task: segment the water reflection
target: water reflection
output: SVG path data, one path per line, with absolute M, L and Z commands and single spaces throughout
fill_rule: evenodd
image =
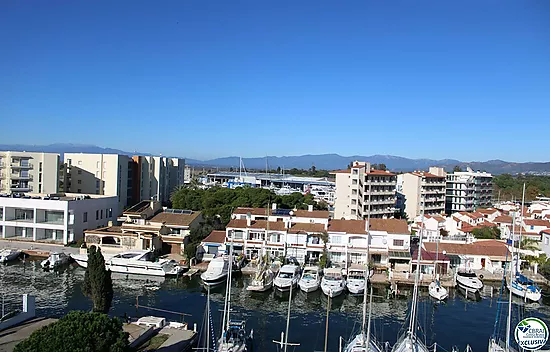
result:
M 455 289 L 449 290 L 449 300 L 440 304 L 430 299 L 426 290 L 420 290 L 419 316 L 418 320 L 427 344 L 435 343 L 450 351 L 454 344 L 463 350 L 468 343 L 475 350 L 486 350 L 488 338 L 493 330 L 497 306 L 499 283 L 483 291 L 481 301 L 468 300 Z M 161 315 L 173 320 L 181 320 L 181 315 L 134 308 L 138 296 L 140 305 L 160 308 L 192 315 L 185 320 L 201 326 L 206 300 L 206 293 L 198 278 L 160 278 L 112 273 L 115 292 L 111 314 L 117 316 Z M 39 315 L 58 317 L 73 309 L 89 310 L 92 303 L 80 292 L 85 270 L 72 266 L 58 272 L 43 272 L 38 262 L 28 261 L 0 267 L 0 294 L 4 294 L 7 308 L 20 307 L 20 294 L 27 293 L 35 295 Z M 248 326 L 254 329 L 255 341 L 258 351 L 276 351 L 276 346 L 270 341 L 280 339 L 280 332 L 285 329 L 288 298 L 289 292 L 283 293 L 273 290 L 263 293 L 245 291 L 250 279 L 246 276 L 237 276 L 232 287 L 233 318 L 247 319 Z M 289 340 L 301 343 L 297 351 L 323 350 L 327 299 L 320 290 L 307 294 L 295 289 L 293 294 Z M 388 288 L 384 286 L 375 286 L 373 304 L 373 329 L 379 340 L 394 343 L 403 324 L 406 320 L 409 307 L 410 288 L 400 287 L 400 297 L 390 299 Z M 349 337 L 360 328 L 363 296 L 342 295 L 332 300 L 329 323 L 329 351 L 338 351 L 338 336 Z M 516 318 L 520 316 L 536 316 L 546 319 L 550 316 L 549 298 L 545 296 L 540 304 L 526 304 L 515 298 L 518 307 L 514 312 Z M 225 284 L 211 289 L 211 295 L 214 329 L 216 333 L 220 333 Z

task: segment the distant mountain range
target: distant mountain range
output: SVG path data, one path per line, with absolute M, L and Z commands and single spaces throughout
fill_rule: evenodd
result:
M 313 165 L 319 170 L 327 170 L 344 169 L 353 161 L 357 160 L 386 165 L 389 170 L 396 171 L 426 170 L 431 166 L 440 166 L 450 171 L 457 165 L 463 168 L 470 167 L 475 170 L 481 170 L 496 174 L 509 173 L 513 174 L 520 173 L 550 173 L 550 162 L 529 162 L 521 163 L 493 160 L 482 162 L 467 162 L 451 159 L 436 160 L 432 159 L 411 159 L 397 156 L 383 155 L 362 156 L 358 155 L 350 156 L 343 156 L 336 154 L 323 154 L 319 155 L 283 156 L 279 157 L 273 156 L 254 158 L 242 158 L 244 165 L 247 169 L 265 170 L 267 165 L 271 170 L 280 167 L 287 170 L 293 168 L 308 169 Z M 48 145 L 0 145 L 0 150 L 25 151 L 31 152 L 72 153 L 98 153 L 132 155 L 151 155 L 153 154 L 134 151 L 130 152 L 109 148 L 105 148 L 93 145 L 59 143 Z M 224 157 L 208 160 L 185 159 L 189 165 L 239 169 L 240 157 Z

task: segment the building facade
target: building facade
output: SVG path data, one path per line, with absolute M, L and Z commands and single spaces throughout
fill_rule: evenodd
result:
M 0 193 L 10 194 L 15 193 L 57 193 L 59 186 L 59 178 L 60 158 L 59 154 L 49 153 L 18 152 L 8 151 L 0 151 Z
M 430 215 L 443 214 L 445 210 L 445 205 L 446 181 L 445 175 L 439 175 L 428 172 L 414 172 L 402 174 L 397 176 L 397 189 L 399 193 L 403 195 L 404 203 L 404 211 L 410 220 L 418 216 L 424 211 L 425 214 Z
M 385 171 L 372 169 L 370 163 L 355 161 L 350 169 L 335 172 L 336 178 L 336 188 L 334 206 L 334 219 L 352 219 L 359 220 L 366 219 L 370 210 L 371 218 L 389 218 L 393 217 L 396 211 L 396 192 L 397 176 L 389 171 Z
M 492 174 L 478 171 L 474 172 L 471 168 L 464 172 L 456 172 L 447 174 L 445 211 L 448 214 L 461 211 L 474 211 L 480 207 L 488 207 L 492 205 Z
M 95 194 L 99 195 L 116 196 L 119 204 L 116 210 L 116 215 L 121 214 L 125 207 L 132 205 L 132 191 L 133 183 L 131 179 L 132 171 L 132 159 L 125 155 L 110 154 L 65 153 L 64 157 L 67 168 L 67 189 L 72 193 Z
M 108 225 L 109 221 L 116 220 L 115 212 L 118 205 L 117 197 L 79 194 L 32 194 L 22 197 L 13 195 L 0 197 L 0 237 L 4 239 L 31 241 L 40 241 L 66 244 L 81 239 L 85 230 Z
M 185 160 L 183 159 L 162 157 L 150 156 L 135 156 L 131 159 L 137 164 L 137 175 L 138 179 L 135 184 L 139 187 L 139 200 L 156 200 L 164 204 L 169 203 L 171 194 L 179 186 L 184 184 Z

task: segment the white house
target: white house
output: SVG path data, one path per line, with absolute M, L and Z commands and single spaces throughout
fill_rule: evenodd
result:
M 116 219 L 116 212 L 118 208 L 118 200 L 116 196 L 108 196 L 77 194 L 68 194 L 31 194 L 24 196 L 0 196 L 0 238 L 5 239 L 31 241 L 44 241 L 65 244 L 82 239 L 85 230 L 105 226 L 111 221 Z
M 546 229 L 546 230 L 541 231 L 541 239 L 542 237 L 541 244 L 541 248 L 548 257 L 550 257 L 550 229 Z
M 524 219 L 521 223 L 523 230 L 522 235 L 540 241 L 540 233 L 544 230 L 550 228 L 550 221 L 541 219 Z

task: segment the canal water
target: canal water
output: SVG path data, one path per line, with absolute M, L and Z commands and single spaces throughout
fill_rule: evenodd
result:
M 451 351 L 454 345 L 462 352 L 468 343 L 474 351 L 487 351 L 487 340 L 493 331 L 498 305 L 506 313 L 507 305 L 498 303 L 499 283 L 485 285 L 481 300 L 468 300 L 456 290 L 451 290 L 449 299 L 444 303 L 435 303 L 427 294 L 427 288 L 422 288 L 418 312 L 419 332 L 429 346 L 437 341 L 438 351 Z M 110 314 L 114 316 L 140 317 L 146 315 L 163 316 L 171 320 L 181 321 L 182 317 L 191 324 L 196 323 L 201 327 L 206 305 L 206 294 L 198 278 L 157 278 L 112 274 L 115 293 Z M 73 265 L 59 272 L 44 272 L 37 261 L 27 261 L 0 266 L 0 293 L 3 297 L 5 312 L 15 309 L 21 309 L 21 294 L 26 293 L 36 296 L 37 314 L 41 316 L 60 317 L 72 310 L 90 310 L 91 301 L 82 295 L 81 287 L 85 270 Z M 246 320 L 248 328 L 254 330 L 255 351 L 278 351 L 277 346 L 271 341 L 280 339 L 281 332 L 285 330 L 288 304 L 288 293 L 281 294 L 273 290 L 265 293 L 251 293 L 245 290 L 251 277 L 242 275 L 235 278 L 232 293 L 232 318 Z M 301 343 L 299 347 L 289 347 L 289 351 L 323 351 L 327 308 L 327 298 L 319 291 L 308 294 L 295 290 L 292 299 L 289 342 Z M 400 289 L 401 296 L 397 298 L 389 297 L 389 289 L 384 286 L 375 286 L 373 302 L 373 330 L 379 341 L 395 343 L 408 317 L 411 289 L 406 287 Z M 362 297 L 345 294 L 330 301 L 328 351 L 338 351 L 339 337 L 349 338 L 360 330 L 362 315 Z M 522 317 L 535 316 L 550 324 L 550 297 L 545 296 L 541 303 L 526 305 L 515 299 L 514 319 L 515 324 Z M 225 288 L 223 285 L 211 290 L 211 306 L 214 330 L 219 335 Z M 141 306 L 152 307 L 186 314 L 185 316 L 173 313 L 155 311 L 145 308 L 136 309 L 136 301 Z M 501 301 L 508 302 L 506 296 Z

